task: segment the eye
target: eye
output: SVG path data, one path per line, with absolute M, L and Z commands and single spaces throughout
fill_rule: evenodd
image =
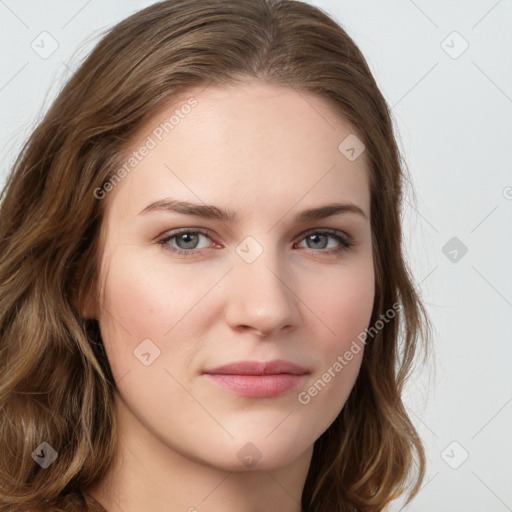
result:
M 210 232 L 202 229 L 198 229 L 183 228 L 183 229 L 174 231 L 168 234 L 158 242 L 167 250 L 185 256 L 190 256 L 195 254 L 198 250 L 197 243 L 201 236 L 208 238 L 210 238 Z M 178 247 L 168 244 L 172 241 L 175 241 L 178 245 Z
M 320 251 L 329 254 L 338 254 L 348 249 L 354 245 L 349 236 L 339 231 L 327 231 L 323 230 L 321 231 L 312 231 L 303 236 L 303 240 L 307 243 L 311 242 L 313 246 L 309 245 L 309 248 L 325 249 L 329 238 L 334 240 L 339 244 L 326 250 Z
M 195 255 L 201 249 L 198 244 L 201 237 L 210 239 L 211 235 L 210 231 L 203 229 L 181 228 L 165 235 L 158 243 L 172 253 L 179 254 L 186 257 Z M 304 240 L 310 249 L 321 249 L 314 251 L 328 254 L 338 254 L 349 249 L 355 244 L 348 235 L 340 231 L 322 230 L 315 230 L 302 235 L 301 241 Z M 330 239 L 335 241 L 334 247 L 327 247 Z

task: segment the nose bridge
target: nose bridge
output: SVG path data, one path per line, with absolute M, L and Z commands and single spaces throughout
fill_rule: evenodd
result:
M 293 291 L 293 283 L 287 282 L 289 278 L 283 256 L 279 254 L 278 248 L 271 243 L 272 235 L 257 238 L 251 236 L 247 237 L 235 248 L 234 267 L 231 273 L 232 292 L 230 296 L 228 308 L 228 320 L 233 327 L 242 326 L 247 326 L 266 333 L 278 330 L 297 321 L 297 302 Z

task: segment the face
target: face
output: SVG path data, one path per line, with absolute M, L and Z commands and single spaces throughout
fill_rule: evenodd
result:
M 359 372 L 363 349 L 357 337 L 369 324 L 374 296 L 374 274 L 371 243 L 369 178 L 365 153 L 349 160 L 338 146 L 354 130 L 321 99 L 308 93 L 256 83 L 236 87 L 194 89 L 182 100 L 161 112 L 140 129 L 117 181 L 104 188 L 106 205 L 100 277 L 96 293 L 101 306 L 94 310 L 117 386 L 116 400 L 123 413 L 124 431 L 143 431 L 167 448 L 187 458 L 230 471 L 247 470 L 254 460 L 262 470 L 285 465 L 308 451 L 341 411 Z M 217 367 L 250 360 L 254 365 L 221 370 L 215 375 L 204 373 Z M 277 360 L 293 363 L 297 367 L 270 365 L 266 368 L 275 375 L 263 375 L 265 363 Z M 336 204 L 349 205 L 338 209 L 307 215 L 303 212 Z M 177 202 L 198 204 L 200 210 Z

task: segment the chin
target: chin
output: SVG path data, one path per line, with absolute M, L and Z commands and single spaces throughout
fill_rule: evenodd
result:
M 291 435 L 284 438 L 276 437 L 270 441 L 271 434 L 268 439 L 251 439 L 250 435 L 246 436 L 243 441 L 234 441 L 226 450 L 222 449 L 219 453 L 219 459 L 215 465 L 227 471 L 234 472 L 257 471 L 269 471 L 278 469 L 291 463 L 303 454 L 305 450 Z M 225 458 L 227 454 L 233 456 Z

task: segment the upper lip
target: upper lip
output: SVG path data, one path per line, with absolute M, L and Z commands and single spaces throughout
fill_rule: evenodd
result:
M 308 373 L 305 369 L 298 365 L 289 361 L 281 360 L 275 360 L 266 362 L 252 361 L 239 361 L 209 369 L 205 369 L 203 373 L 212 374 L 251 375 L 257 375 L 288 374 L 293 374 L 300 375 Z

